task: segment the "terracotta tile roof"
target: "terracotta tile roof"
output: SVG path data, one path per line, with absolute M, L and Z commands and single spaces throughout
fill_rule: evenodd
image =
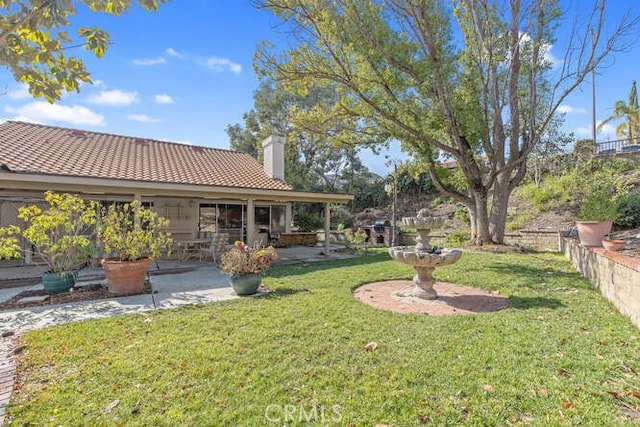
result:
M 41 125 L 14 121 L 8 121 L 0 125 L 0 168 L 12 171 L 57 175 L 154 182 L 278 190 L 292 190 L 285 182 L 270 178 L 259 163 L 247 153 L 140 138 Z

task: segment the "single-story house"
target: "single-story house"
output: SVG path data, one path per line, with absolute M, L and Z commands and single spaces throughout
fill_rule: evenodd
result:
M 284 138 L 272 136 L 263 141 L 264 166 L 247 153 L 185 144 L 14 121 L 0 123 L 0 227 L 17 223 L 17 207 L 42 201 L 45 190 L 78 194 L 87 199 L 107 202 L 139 200 L 170 220 L 170 231 L 176 241 L 208 236 L 215 233 L 228 233 L 230 241 L 241 240 L 250 243 L 260 239 L 265 241 L 268 234 L 290 233 L 292 219 L 291 202 L 325 203 L 325 253 L 329 253 L 329 232 L 330 204 L 347 202 L 353 199 L 352 195 L 294 191 L 284 180 Z

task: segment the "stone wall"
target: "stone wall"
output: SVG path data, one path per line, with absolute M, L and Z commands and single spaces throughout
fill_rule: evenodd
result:
M 416 243 L 416 239 L 418 236 L 418 234 L 407 233 L 403 233 L 398 235 L 398 246 L 414 246 Z M 430 242 L 429 242 L 431 246 L 440 246 L 445 245 L 445 236 L 439 234 L 434 235 L 430 235 Z
M 560 238 L 561 232 L 554 230 L 519 230 L 518 232 L 512 233 L 505 233 L 504 242 L 509 245 L 517 245 L 525 248 L 529 248 L 538 251 L 551 251 L 556 252 L 560 250 Z
M 525 248 L 529 248 L 538 251 L 559 251 L 560 245 L 560 238 L 561 232 L 554 230 L 522 230 L 515 233 L 505 234 L 505 243 L 511 245 L 517 245 Z M 404 233 L 399 235 L 398 244 L 402 246 L 410 246 L 415 245 L 415 239 L 418 234 L 412 234 Z M 446 246 L 446 236 L 439 234 L 433 234 L 430 241 L 431 245 L 442 245 Z
M 605 297 L 614 304 L 621 314 L 629 317 L 635 326 L 640 327 L 640 259 L 615 252 L 608 251 L 598 247 L 583 247 L 576 239 L 564 237 L 560 240 L 561 250 L 569 259 L 577 270 L 590 281 L 601 293 Z

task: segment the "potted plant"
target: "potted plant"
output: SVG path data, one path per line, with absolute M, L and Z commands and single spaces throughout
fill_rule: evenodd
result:
M 251 295 L 256 293 L 261 281 L 261 274 L 270 268 L 273 261 L 278 259 L 278 255 L 276 251 L 272 246 L 262 247 L 258 242 L 252 246 L 247 245 L 241 241 L 236 241 L 232 249 L 222 254 L 219 269 L 225 273 L 231 276 L 231 283 L 234 290 L 238 295 Z
M 609 236 L 605 236 L 606 238 L 602 240 L 602 245 L 606 251 L 617 251 L 621 249 L 625 246 L 626 241 L 619 239 L 612 239 L 607 237 Z
M 152 261 L 164 254 L 170 254 L 173 243 L 171 236 L 165 231 L 169 224 L 169 220 L 160 216 L 154 211 L 143 206 L 140 201 L 135 200 L 128 203 L 115 203 L 102 207 L 97 223 L 97 242 L 99 250 L 109 257 L 102 259 L 102 265 L 110 292 L 119 294 L 126 293 L 140 293 L 143 289 L 147 270 Z
M 96 221 L 96 211 L 94 202 L 85 202 L 82 198 L 69 194 L 62 194 L 49 191 L 45 193 L 45 201 L 49 206 L 44 210 L 37 205 L 19 207 L 18 216 L 27 225 L 23 228 L 16 225 L 0 228 L 0 258 L 18 258 L 22 252 L 30 252 L 47 265 L 48 269 L 42 276 L 42 281 L 45 291 L 51 294 L 65 292 L 75 285 L 78 266 L 85 263 L 92 250 L 91 229 Z M 31 250 L 24 250 L 20 244 L 20 236 L 30 243 Z
M 602 179 L 596 178 L 594 183 L 588 187 L 581 201 L 578 220 L 576 223 L 580 242 L 585 246 L 601 246 L 602 241 L 611 231 L 613 222 L 618 217 L 618 199 L 616 196 L 615 187 L 611 180 L 604 178 Z

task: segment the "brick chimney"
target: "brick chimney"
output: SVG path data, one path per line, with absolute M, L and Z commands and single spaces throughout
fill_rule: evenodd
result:
M 284 181 L 284 150 L 285 138 L 280 136 L 269 136 L 262 142 L 263 152 L 263 163 L 265 172 L 272 178 Z

